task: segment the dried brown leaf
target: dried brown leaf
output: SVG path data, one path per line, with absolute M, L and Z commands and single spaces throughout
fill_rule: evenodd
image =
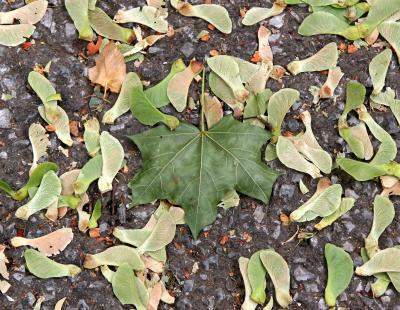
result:
M 205 116 L 207 122 L 208 128 L 210 128 L 220 121 L 222 119 L 223 115 L 222 105 L 218 98 L 214 96 L 212 98 L 210 95 L 206 94 L 205 96 L 205 100 L 204 104 L 205 104 L 204 110 Z
M 27 245 L 37 249 L 42 253 L 48 256 L 52 256 L 58 254 L 66 248 L 73 238 L 73 233 L 71 228 L 63 228 L 38 238 L 30 239 L 22 237 L 15 237 L 11 239 L 11 243 L 13 247 L 27 246 Z
M 147 306 L 147 310 L 157 310 L 159 304 L 161 299 L 162 293 L 163 291 L 161 282 L 157 282 L 149 291 L 149 301 Z
M 329 71 L 328 76 L 326 81 L 321 88 L 319 94 L 320 98 L 329 98 L 333 97 L 334 93 L 335 90 L 344 74 L 342 72 L 340 67 L 335 67 L 337 68 L 329 69 Z
M 93 83 L 101 85 L 105 88 L 105 92 L 109 89 L 115 93 L 119 93 L 123 82 L 126 75 L 126 66 L 125 62 L 124 57 L 121 53 L 117 45 L 113 42 L 109 42 L 103 49 L 101 53 L 97 57 L 95 61 L 96 65 L 89 69 L 89 78 Z
M 9 262 L 7 258 L 4 253 L 6 246 L 0 244 L 0 275 L 1 275 L 6 279 L 8 280 L 9 278 L 9 273 L 8 273 L 6 264 L 10 263 Z

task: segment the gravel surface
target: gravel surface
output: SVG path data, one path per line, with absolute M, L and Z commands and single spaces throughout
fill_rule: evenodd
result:
M 168 288 L 176 297 L 175 306 L 162 305 L 160 309 L 239 309 L 244 296 L 244 289 L 237 261 L 240 256 L 250 257 L 256 250 L 272 247 L 287 260 L 291 271 L 291 292 L 295 302 L 288 309 L 326 309 L 323 293 L 326 281 L 326 268 L 323 251 L 325 243 L 331 242 L 342 247 L 350 253 L 356 266 L 361 265 L 360 249 L 372 223 L 372 201 L 381 188 L 376 182 L 357 182 L 336 168 L 329 177 L 333 183 L 341 183 L 347 195 L 357 199 L 355 207 L 332 225 L 300 244 L 297 239 L 284 244 L 298 229 L 311 232 L 316 221 L 295 225 L 283 226 L 280 220 L 280 213 L 288 214 L 308 199 L 315 190 L 317 181 L 282 166 L 277 160 L 269 165 L 282 173 L 274 187 L 269 206 L 242 196 L 240 206 L 226 211 L 220 208 L 217 220 L 194 242 L 186 225 L 179 227 L 175 238 L 168 248 Z M 13 99 L 6 101 L 0 100 L 0 177 L 17 188 L 26 182 L 32 156 L 27 127 L 33 122 L 42 122 L 37 110 L 40 101 L 27 84 L 27 76 L 34 66 L 52 61 L 49 79 L 63 98 L 61 104 L 71 119 L 82 123 L 82 114 L 102 118 L 102 113 L 89 111 L 88 100 L 94 89 L 87 77 L 87 69 L 95 64 L 92 57 L 85 61 L 78 55 L 85 52 L 86 42 L 79 40 L 73 24 L 60 0 L 50 0 L 49 9 L 33 35 L 36 44 L 30 49 L 0 47 L 0 94 L 11 94 Z M 9 239 L 21 233 L 28 237 L 36 237 L 63 227 L 73 227 L 75 239 L 55 260 L 82 265 L 84 254 L 98 252 L 116 242 L 110 233 L 115 225 L 139 228 L 145 224 L 156 206 L 147 205 L 128 210 L 129 197 L 128 182 L 141 166 L 140 152 L 125 136 L 141 132 L 146 129 L 128 113 L 118 119 L 114 126 L 101 126 L 123 142 L 129 169 L 128 174 L 119 174 L 113 191 L 103 196 L 103 215 L 100 221 L 101 235 L 109 238 L 99 241 L 77 231 L 77 215 L 71 212 L 58 223 L 51 223 L 41 214 L 36 214 L 26 222 L 15 219 L 14 212 L 21 204 L 0 193 L 0 243 L 9 245 Z M 136 71 L 142 79 L 154 84 L 167 74 L 173 61 L 181 57 L 187 62 L 194 57 L 203 61 L 212 49 L 249 60 L 257 48 L 257 26 L 243 27 L 240 21 L 239 8 L 270 5 L 270 1 L 214 0 L 229 9 L 234 29 L 232 35 L 224 35 L 211 30 L 209 42 L 200 42 L 195 38 L 201 30 L 207 29 L 207 23 L 198 19 L 183 17 L 170 10 L 169 23 L 175 27 L 175 37 L 163 39 L 149 49 L 139 69 L 129 62 L 128 71 Z M 113 295 L 111 287 L 99 272 L 84 270 L 74 279 L 67 278 L 42 280 L 35 277 L 25 270 L 22 248 L 14 249 L 10 248 L 5 252 L 10 259 L 9 267 L 11 287 L 6 296 L 0 294 L 0 309 L 31 309 L 39 296 L 45 296 L 46 300 L 41 309 L 52 309 L 57 301 L 66 296 L 67 301 L 63 309 L 125 309 Z M 313 104 L 309 86 L 321 86 L 327 76 L 321 73 L 306 73 L 293 77 L 285 77 L 282 84 L 269 80 L 268 85 L 274 92 L 286 86 L 300 90 L 301 98 L 285 119 L 284 129 L 299 132 L 304 126 L 294 117 L 303 110 L 310 110 L 315 134 L 322 147 L 333 155 L 349 151 L 336 129 L 338 118 L 344 106 L 344 87 L 349 79 L 358 79 L 371 93 L 371 82 L 368 75 L 368 63 L 380 50 L 368 47 L 353 54 L 341 53 L 339 63 L 345 75 L 336 91 L 338 97 Z M 263 22 L 273 33 L 270 42 L 274 55 L 274 64 L 285 65 L 297 57 L 304 58 L 313 54 L 329 42 L 346 42 L 335 36 L 300 37 L 297 33 L 298 26 L 307 13 L 307 7 L 296 6 L 287 8 L 284 13 Z M 373 299 L 370 286 L 374 278 L 354 276 L 348 289 L 338 300 L 338 305 L 352 309 L 389 309 L 400 310 L 400 298 L 392 286 L 381 298 Z M 89 159 L 84 145 L 75 140 L 67 158 L 59 150 L 60 142 L 52 133 L 48 160 L 58 162 L 61 174 L 75 166 L 79 168 Z M 372 112 L 373 117 L 399 142 L 399 129 L 391 112 Z M 379 241 L 382 248 L 398 245 L 400 224 L 397 216 Z M 118 9 L 143 5 L 145 1 L 104 1 L 97 3 L 112 17 Z M 400 77 L 397 61 L 394 56 L 385 85 L 399 91 Z M 195 109 L 177 115 L 180 119 L 197 124 L 199 111 Z M 6 11 L 21 5 L 23 1 L 18 0 L 10 5 L 4 0 L 0 0 L 0 11 Z M 311 192 L 302 196 L 298 186 L 301 178 Z M 98 195 L 96 185 L 90 188 L 91 209 Z M 199 86 L 194 84 L 190 95 L 197 101 Z M 176 115 L 168 106 L 162 110 Z M 225 243 L 220 241 L 225 234 L 229 237 Z M 79 126 L 79 135 L 83 135 L 83 126 Z M 268 295 L 273 293 L 272 287 L 268 285 Z M 398 206 L 398 198 L 393 198 L 394 204 Z M 114 103 L 115 95 L 109 98 Z

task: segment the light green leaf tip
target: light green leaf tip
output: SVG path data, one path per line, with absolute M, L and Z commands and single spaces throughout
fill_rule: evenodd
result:
M 335 307 L 336 299 L 339 295 L 343 293 L 350 283 L 353 273 L 353 262 L 351 256 L 346 252 L 342 249 L 332 244 L 328 243 L 325 246 L 325 257 L 327 262 L 328 276 L 327 285 L 325 289 L 325 300 L 326 304 L 330 307 Z
M 290 273 L 289 268 L 285 260 L 281 255 L 274 251 L 264 251 L 260 253 L 260 258 L 266 270 L 273 283 L 275 290 L 275 296 L 278 303 L 281 307 L 285 308 L 289 306 L 292 302 L 292 298 L 290 295 Z
M 94 34 L 92 29 L 90 25 L 89 16 L 89 0 L 65 0 L 65 6 L 70 16 L 73 21 L 75 26 L 79 33 L 79 38 L 88 41 L 92 41 Z
M 98 227 L 98 221 L 100 218 L 102 214 L 101 209 L 102 211 L 102 206 L 101 201 L 102 200 L 98 199 L 95 204 L 95 206 L 92 212 L 89 222 L 88 226 L 89 228 L 90 229 Z
M 326 227 L 330 225 L 339 218 L 350 210 L 354 206 L 355 200 L 352 198 L 342 198 L 341 203 L 339 207 L 335 212 L 330 215 L 323 218 L 322 218 L 320 222 L 314 226 L 317 230 L 321 230 Z
M 112 183 L 119 170 L 120 170 L 123 163 L 125 153 L 121 144 L 117 139 L 107 132 L 103 131 L 100 136 L 100 145 L 102 157 L 102 171 L 98 181 L 98 186 L 101 193 L 104 193 L 112 190 Z
M 400 272 L 400 249 L 395 247 L 391 247 L 393 248 L 388 248 L 380 251 L 375 254 L 370 260 L 361 266 L 356 268 L 355 273 L 362 276 L 368 276 L 380 273 L 389 272 L 396 272 L 396 273 Z
M 382 90 L 385 84 L 385 80 L 392 56 L 392 52 L 391 49 L 386 49 L 373 58 L 369 65 L 369 71 L 374 89 L 373 90 L 372 95 L 378 95 Z
M 145 266 L 139 255 L 138 251 L 134 248 L 123 245 L 118 245 L 109 248 L 100 253 L 94 254 L 87 254 L 85 258 L 84 264 L 84 268 L 91 269 L 104 265 L 113 266 L 120 266 L 125 263 L 129 264 L 130 268 L 137 270 L 144 270 Z
M 97 155 L 100 149 L 100 125 L 97 119 L 98 118 L 92 118 L 84 123 L 84 127 L 85 129 L 83 137 L 84 139 L 85 145 L 89 155 L 93 157 Z
M 317 217 L 324 217 L 328 216 L 332 214 L 339 208 L 341 201 L 342 190 L 342 186 L 339 184 L 330 185 L 329 179 L 323 177 L 318 183 L 317 190 L 309 200 L 294 211 L 290 215 L 290 219 L 297 222 L 301 222 L 313 220 Z
M 301 60 L 293 61 L 287 65 L 288 70 L 294 75 L 305 72 L 310 72 L 327 70 L 336 67 L 339 55 L 337 46 L 338 45 L 334 42 L 328 44 L 321 49 L 315 54 L 308 58 Z
M 252 7 L 251 9 L 247 11 L 245 16 L 242 21 L 243 25 L 249 26 L 257 23 L 268 18 L 278 15 L 282 13 L 286 7 L 286 5 L 285 1 L 281 0 L 276 0 L 273 4 L 271 8 L 256 7 Z
M 49 207 L 58 200 L 61 193 L 61 183 L 58 177 L 54 171 L 50 170 L 44 175 L 42 179 L 38 190 L 33 199 L 23 206 L 17 209 L 15 216 L 20 219 L 27 220 L 33 214 L 41 210 Z
M 141 81 L 138 75 L 133 72 L 129 72 L 125 77 L 118 97 L 112 108 L 105 113 L 102 120 L 103 124 L 113 124 L 118 117 L 129 111 L 130 107 L 130 99 L 133 87 L 142 87 Z
M 24 253 L 24 257 L 26 262 L 27 269 L 35 276 L 43 279 L 65 277 L 74 277 L 82 271 L 78 266 L 69 264 L 61 264 L 54 261 L 50 259 L 43 254 L 35 250 L 31 249 L 27 249 Z
M 124 305 L 134 305 L 137 310 L 146 310 L 149 299 L 149 293 L 145 285 L 135 275 L 132 269 L 128 264 L 125 263 L 119 266 L 112 278 L 112 285 L 113 291 L 116 296 L 120 302 Z
M 232 32 L 232 22 L 230 18 L 227 10 L 222 6 L 215 4 L 208 4 L 192 5 L 186 1 L 177 3 L 176 8 L 180 14 L 190 17 L 197 17 L 205 20 L 216 27 L 216 28 L 223 33 L 228 34 Z

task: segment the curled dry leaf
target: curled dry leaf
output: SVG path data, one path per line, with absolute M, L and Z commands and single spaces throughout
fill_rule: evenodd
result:
M 329 98 L 333 97 L 335 89 L 336 89 L 340 81 L 344 74 L 343 72 L 342 72 L 340 67 L 336 67 L 332 69 L 329 69 L 327 80 L 325 82 L 322 86 L 319 93 L 320 98 Z
M 98 186 L 101 193 L 104 193 L 112 190 L 112 184 L 113 180 L 118 172 L 121 168 L 123 162 L 124 156 L 124 151 L 121 143 L 107 132 L 104 130 L 100 136 L 100 143 L 102 158 L 102 171 L 98 181 Z
M 45 301 L 45 297 L 44 296 L 40 296 L 36 301 L 36 303 L 33 309 L 34 310 L 41 310 L 41 306 L 44 301 Z
M 75 26 L 79 33 L 79 38 L 88 41 L 92 41 L 94 34 L 90 24 L 89 17 L 89 4 L 90 0 L 65 0 L 65 6 L 67 10 L 69 15 L 73 21 Z
M 166 14 L 163 14 L 162 10 L 157 9 L 156 7 L 150 6 L 145 6 L 141 8 L 139 7 L 127 10 L 119 10 L 115 16 L 114 21 L 118 23 L 135 23 L 139 24 L 144 25 L 158 32 L 162 33 L 166 33 L 168 30 L 168 23 L 166 20 Z
M 330 185 L 330 180 L 327 178 L 323 178 L 319 180 L 316 191 L 311 198 L 297 209 L 290 214 L 291 221 L 301 222 L 313 220 L 317 217 L 324 217 L 328 216 L 332 214 L 340 207 L 341 201 L 342 190 L 342 186 L 339 184 Z
M 145 265 L 145 268 L 150 270 L 156 273 L 163 273 L 165 269 L 165 267 L 164 263 L 156 260 L 146 255 L 142 255 L 141 258 Z
M 224 33 L 228 34 L 232 32 L 232 22 L 226 9 L 220 5 L 212 4 L 191 5 L 191 4 L 185 1 L 175 0 L 175 3 L 171 3 L 178 11 L 181 14 L 188 17 L 195 17 L 200 18 L 205 20 L 214 26 L 220 31 Z
M 294 75 L 305 72 L 311 72 L 327 70 L 336 67 L 338 59 L 338 52 L 337 45 L 334 41 L 325 46 L 315 54 L 308 58 L 301 60 L 293 61 L 287 65 L 288 70 Z
M 389 176 L 381 176 L 381 181 L 383 188 L 383 190 L 381 194 L 383 196 L 400 195 L 400 183 L 399 179 Z
M 223 116 L 223 111 L 221 102 L 220 102 L 216 96 L 212 97 L 206 93 L 205 98 L 204 105 L 204 112 L 208 127 L 209 128 L 210 128 L 221 120 Z
M 254 7 L 247 11 L 242 21 L 243 24 L 247 26 L 253 25 L 265 19 L 278 15 L 282 13 L 286 7 L 286 4 L 284 0 L 275 0 L 271 8 Z
M 84 264 L 84 268 L 91 269 L 104 265 L 113 266 L 120 266 L 125 263 L 129 264 L 130 267 L 135 270 L 142 270 L 146 267 L 139 255 L 137 250 L 131 247 L 126 246 L 122 245 L 118 245 L 109 248 L 104 251 L 97 254 L 87 254 L 85 258 Z
M 28 136 L 29 134 L 29 139 L 32 145 L 33 157 L 32 165 L 30 169 L 30 174 L 33 174 L 32 173 L 37 166 L 37 163 L 39 159 L 43 156 L 47 155 L 47 148 L 50 144 L 45 128 L 38 123 L 34 123 L 30 125 Z
M 6 264 L 10 263 L 9 262 L 4 252 L 7 246 L 0 244 L 0 274 L 3 278 L 8 280 L 9 278 L 9 273 L 8 273 Z
M 84 127 L 85 129 L 83 137 L 84 139 L 85 145 L 89 155 L 93 157 L 97 155 L 100 149 L 100 135 L 99 133 L 100 129 L 100 125 L 97 119 L 98 118 L 92 118 L 84 123 Z
M 142 51 L 148 47 L 154 45 L 156 42 L 165 37 L 165 35 L 151 35 L 139 40 L 132 48 L 123 53 L 123 56 L 126 58 Z
M 165 1 L 163 0 L 146 0 L 148 6 L 154 7 L 158 9 L 161 9 L 164 5 L 165 7 Z
M 78 266 L 70 264 L 61 264 L 54 261 L 37 251 L 32 249 L 27 249 L 24 253 L 27 269 L 34 275 L 39 278 L 44 279 L 50 278 L 69 277 L 74 277 L 82 271 Z
M 101 85 L 105 88 L 105 92 L 109 89 L 115 93 L 119 93 L 124 80 L 126 75 L 126 66 L 124 58 L 116 44 L 113 42 L 109 42 L 103 49 L 100 53 L 95 60 L 96 66 L 89 69 L 89 78 L 93 83 Z
M 57 301 L 56 306 L 55 304 L 54 310 L 62 310 L 62 308 L 65 302 L 67 297 L 65 297 Z
M 168 84 L 167 93 L 169 99 L 171 103 L 178 112 L 182 112 L 186 108 L 187 104 L 187 98 L 189 90 L 190 85 L 195 77 L 202 71 L 204 67 L 202 63 L 194 60 L 192 60 L 187 68 L 180 72 L 174 75 L 171 79 Z
M 149 294 L 149 299 L 147 307 L 147 310 L 157 310 L 158 308 L 158 306 L 161 300 L 162 292 L 162 285 L 160 281 L 153 286 L 154 287 L 148 288 Z
M 38 0 L 31 2 L 24 6 L 9 12 L 0 12 L 0 25 L 13 24 L 16 20 L 20 24 L 26 24 L 33 25 L 40 21 L 43 17 L 46 11 L 48 4 L 47 0 Z
M 130 44 L 135 39 L 135 35 L 133 29 L 124 28 L 115 23 L 104 11 L 97 7 L 93 9 L 89 9 L 89 19 L 91 27 L 95 30 L 97 34 L 110 39 L 119 41 Z
M 58 254 L 66 248 L 73 238 L 73 233 L 71 228 L 63 228 L 58 230 L 41 237 L 30 239 L 22 237 L 15 237 L 11 239 L 11 243 L 13 247 L 27 246 L 27 245 L 37 249 L 42 253 L 48 256 L 52 256 Z
M 332 244 L 328 243 L 325 246 L 325 256 L 327 263 L 328 272 L 328 276 L 327 285 L 325 289 L 325 300 L 326 304 L 330 307 L 335 307 L 336 302 L 336 298 L 347 288 L 350 283 L 351 279 L 353 275 L 353 262 L 351 256 L 346 252 L 342 249 Z
M 6 294 L 10 287 L 11 287 L 10 283 L 6 282 L 8 281 L 2 280 L 0 282 L 0 291 L 2 294 Z
M 61 183 L 58 177 L 54 172 L 55 171 L 50 170 L 44 175 L 36 194 L 28 203 L 21 207 L 16 210 L 15 216 L 20 219 L 27 220 L 33 214 L 54 204 L 58 199 L 61 193 Z

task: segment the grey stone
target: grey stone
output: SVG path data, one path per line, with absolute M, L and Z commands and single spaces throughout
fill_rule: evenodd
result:
M 185 280 L 184 282 L 183 291 L 186 292 L 191 292 L 193 289 L 194 284 L 194 280 Z
M 344 250 L 348 252 L 352 252 L 354 251 L 354 247 L 349 241 L 345 241 L 347 242 L 344 242 L 343 247 Z
M 5 108 L 0 110 L 0 128 L 3 129 L 7 129 L 11 128 L 11 113 L 9 109 Z
M 194 53 L 195 49 L 193 44 L 189 42 L 185 42 L 187 43 L 184 43 L 180 50 L 184 55 L 188 58 Z
M 285 198 L 289 198 L 293 197 L 295 189 L 295 186 L 290 184 L 283 184 L 280 189 L 279 192 L 279 196 L 282 198 L 287 197 Z
M 253 216 L 256 221 L 256 222 L 261 223 L 263 221 L 265 214 L 263 210 L 263 207 L 261 206 L 257 206 L 253 214 Z
M 284 22 L 285 14 L 281 14 L 276 16 L 275 16 L 269 19 L 268 21 L 270 26 L 272 26 L 278 29 L 280 29 L 284 24 Z
M 297 266 L 294 271 L 293 273 L 294 277 L 297 281 L 307 281 L 315 278 L 315 275 L 307 270 L 303 267 L 301 266 Z

